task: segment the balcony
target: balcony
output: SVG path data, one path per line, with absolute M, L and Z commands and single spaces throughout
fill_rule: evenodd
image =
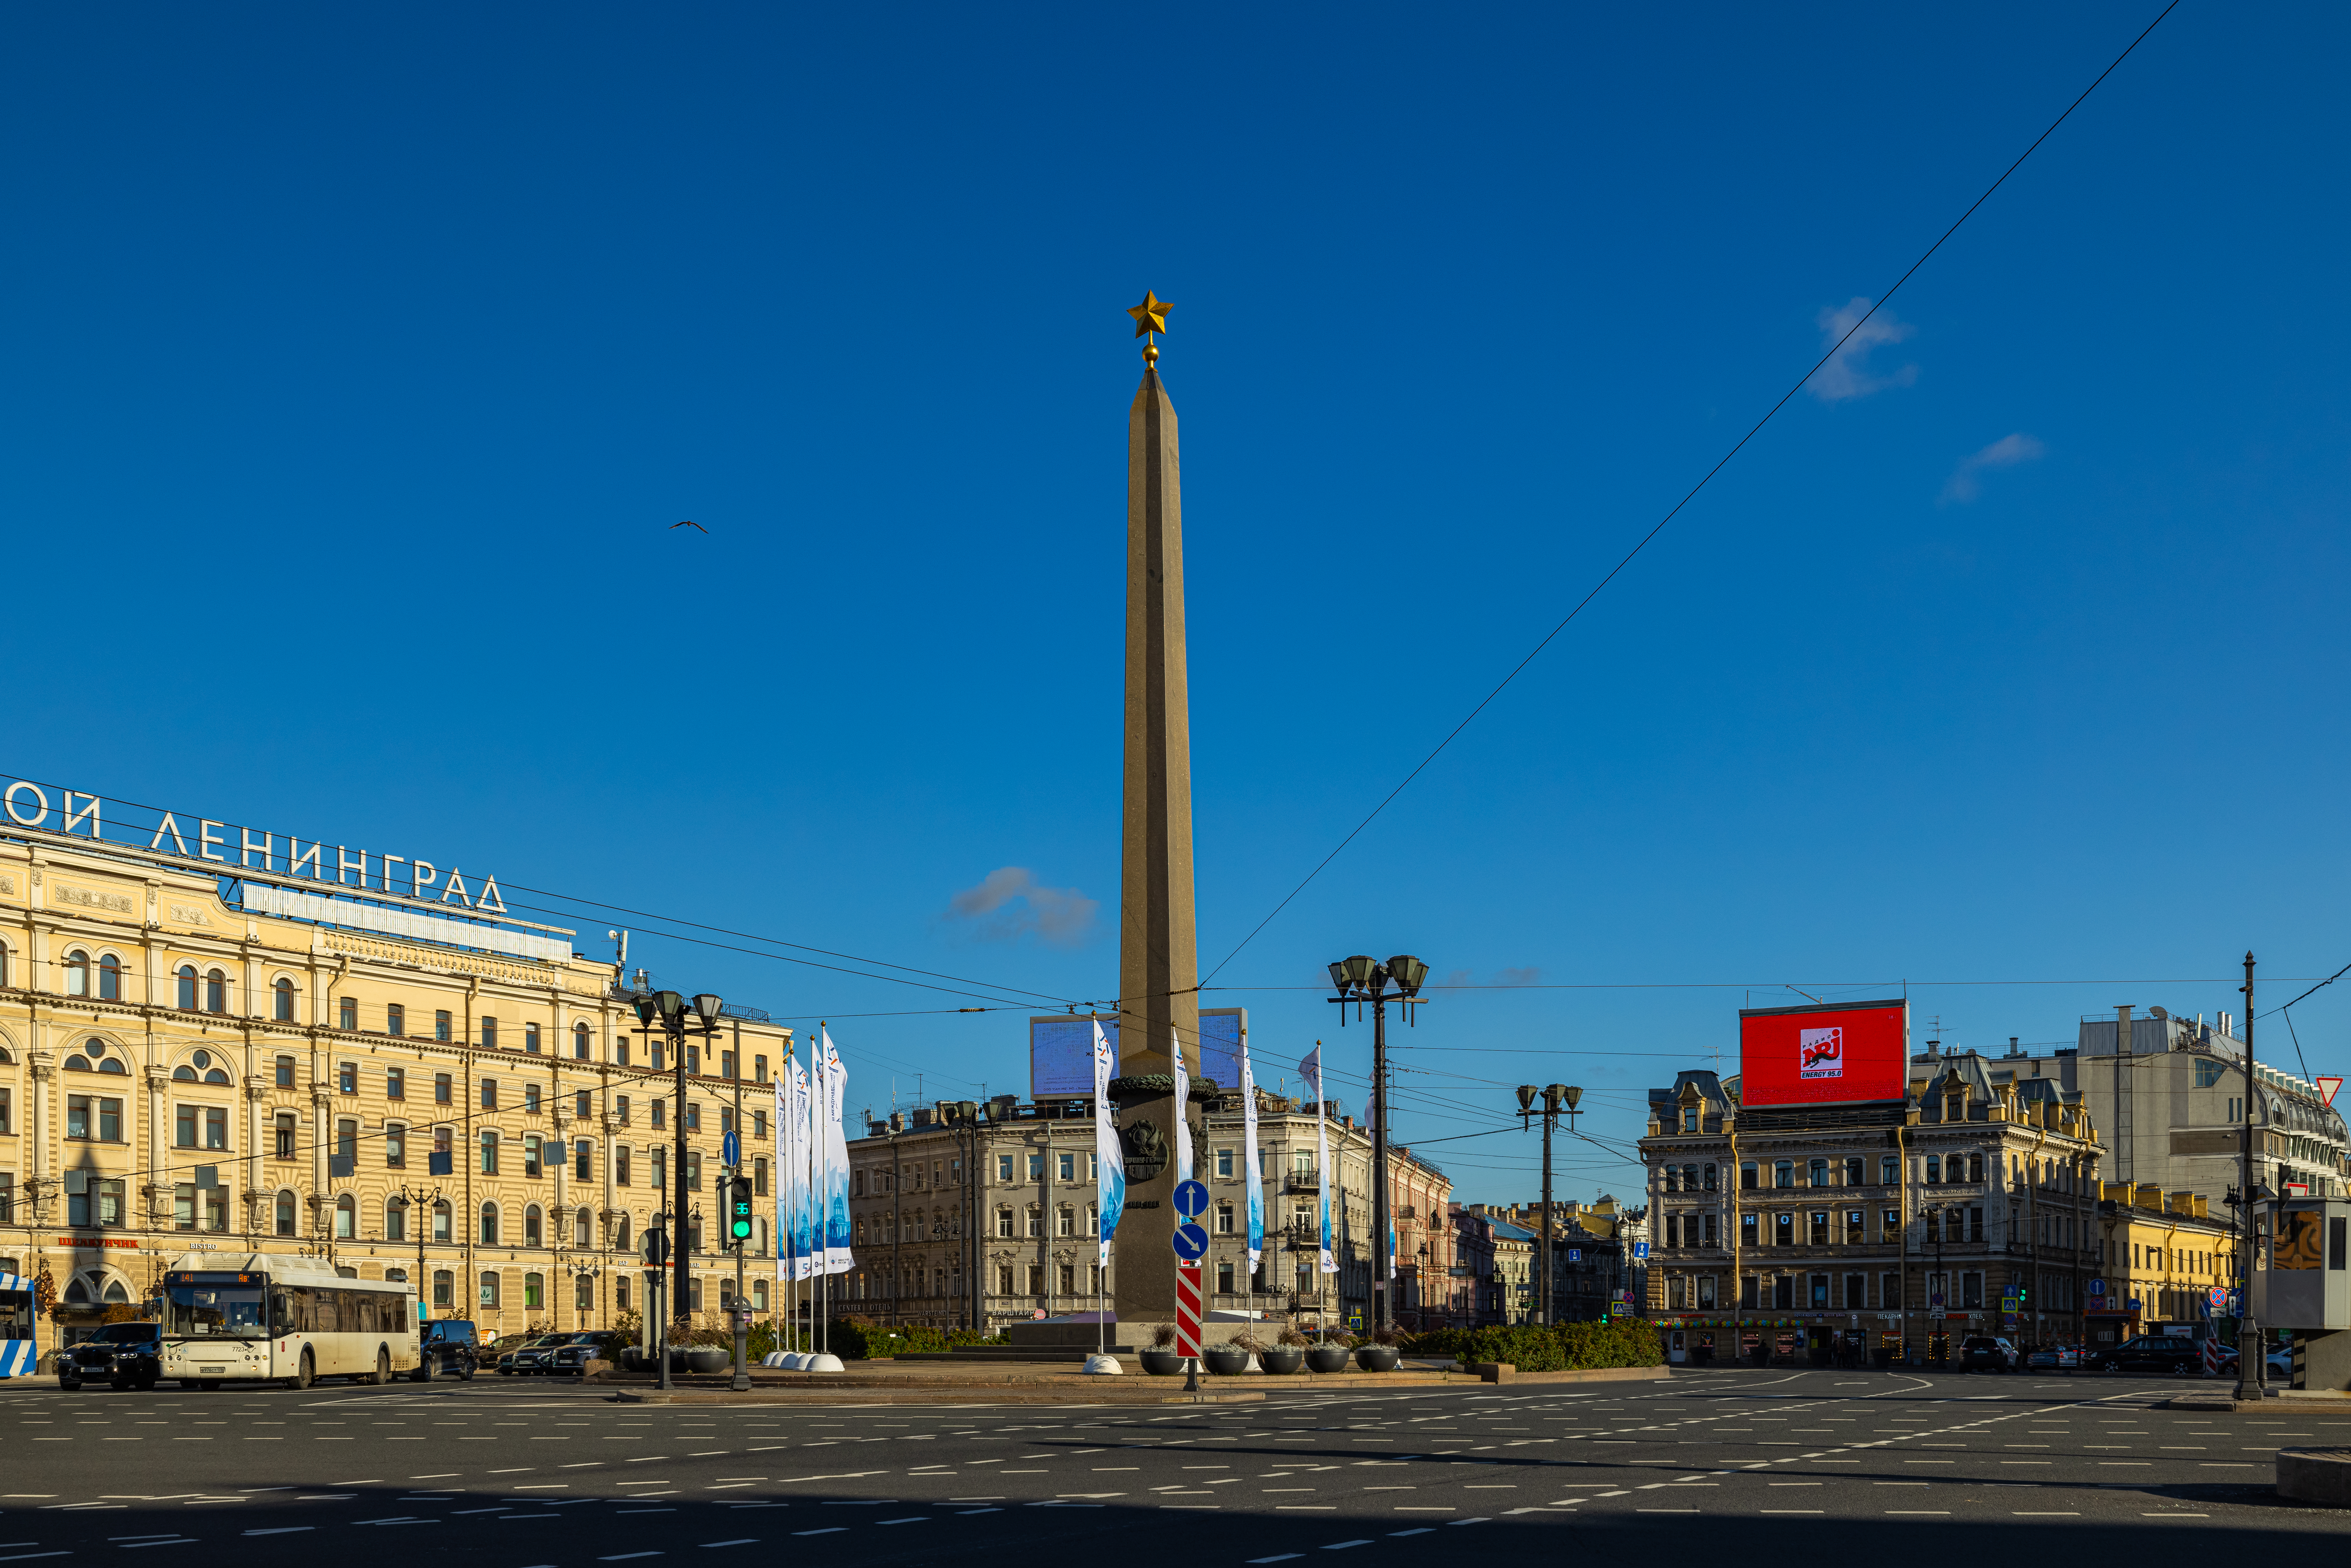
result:
M 1284 1175 L 1281 1189 L 1285 1194 L 1308 1194 L 1318 1193 L 1321 1189 L 1321 1177 L 1319 1172 L 1293 1170 Z

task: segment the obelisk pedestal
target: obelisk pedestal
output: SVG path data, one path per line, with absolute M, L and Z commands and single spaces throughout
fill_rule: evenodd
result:
M 1121 904 L 1119 1078 L 1113 1091 L 1126 1157 L 1127 1202 L 1114 1241 L 1113 1306 L 1123 1324 L 1160 1322 L 1174 1315 L 1176 1278 L 1172 1247 L 1176 1139 L 1190 1136 L 1188 1109 L 1173 1102 L 1173 1050 L 1180 1040 L 1187 1072 L 1196 1083 L 1200 1069 L 1177 423 L 1156 368 L 1147 369 L 1130 410 L 1123 856 Z

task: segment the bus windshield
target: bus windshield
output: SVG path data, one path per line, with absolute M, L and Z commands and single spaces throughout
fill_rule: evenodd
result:
M 166 1288 L 167 1307 L 164 1333 L 177 1336 L 266 1337 L 263 1311 L 263 1286 L 257 1281 L 248 1284 L 232 1285 L 172 1283 Z

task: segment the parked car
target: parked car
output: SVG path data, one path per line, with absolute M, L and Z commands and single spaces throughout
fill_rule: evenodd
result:
M 476 1327 L 471 1321 L 449 1319 L 430 1321 L 421 1325 L 419 1366 L 410 1375 L 413 1381 L 426 1381 L 435 1375 L 454 1375 L 470 1381 L 476 1369 L 479 1346 Z
M 78 1389 L 86 1382 L 104 1379 L 114 1388 L 152 1389 L 159 1378 L 161 1366 L 161 1324 L 152 1322 L 107 1323 L 93 1335 L 61 1353 L 57 1365 L 60 1389 Z
M 2094 1371 L 2189 1375 L 2202 1371 L 2201 1349 L 2192 1338 L 2178 1335 L 2138 1334 L 2093 1356 L 2087 1364 Z
M 2284 1386 L 2292 1382 L 2292 1359 L 2289 1351 L 2273 1346 L 2264 1357 L 2267 1369 L 2266 1381 L 2276 1386 Z M 2233 1379 L 2239 1375 L 2239 1358 L 2235 1348 L 2223 1348 L 2217 1371 L 2217 1375 Z
M 549 1370 L 554 1350 L 571 1336 L 567 1333 L 542 1333 L 535 1336 L 525 1336 L 510 1349 L 502 1350 L 496 1363 L 496 1369 L 500 1375 L 527 1375 L 543 1373 Z M 496 1350 L 507 1343 L 503 1339 L 492 1349 Z
M 587 1362 L 599 1359 L 617 1364 L 622 1349 L 635 1343 L 633 1336 L 622 1333 L 608 1331 L 590 1331 L 566 1335 L 566 1342 L 555 1348 L 548 1370 L 554 1375 L 583 1376 Z
M 2014 1343 L 2003 1337 L 1976 1335 L 1966 1337 L 1958 1358 L 1958 1367 L 1961 1372 L 1988 1371 L 2005 1373 L 2016 1371 L 2022 1364 L 2022 1356 Z

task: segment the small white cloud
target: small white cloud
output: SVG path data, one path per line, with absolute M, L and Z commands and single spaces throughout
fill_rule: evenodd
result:
M 1977 499 L 1980 492 L 1980 474 L 1988 469 L 2005 469 L 2042 457 L 2045 452 L 2044 443 L 2025 433 L 2012 433 L 1961 460 L 1946 483 L 1939 498 L 1942 503 L 1969 503 Z
M 1817 399 L 1830 403 L 1869 395 L 1890 387 L 1907 386 L 1917 381 L 1917 366 L 1908 363 L 1883 375 L 1873 371 L 1865 361 L 1874 348 L 1907 340 L 1916 329 L 1882 309 L 1864 322 L 1872 304 L 1865 297 L 1855 297 L 1842 307 L 1823 308 L 1816 319 L 1823 334 L 1823 348 L 1836 350 L 1810 379 L 1808 386 Z
M 1040 940 L 1055 946 L 1078 946 L 1091 932 L 1101 904 L 1074 889 L 1058 889 L 1041 885 L 1028 868 L 1007 866 L 993 871 L 977 884 L 951 895 L 946 915 L 947 919 L 977 922 L 975 934 L 982 940 L 1007 941 L 1033 931 Z

